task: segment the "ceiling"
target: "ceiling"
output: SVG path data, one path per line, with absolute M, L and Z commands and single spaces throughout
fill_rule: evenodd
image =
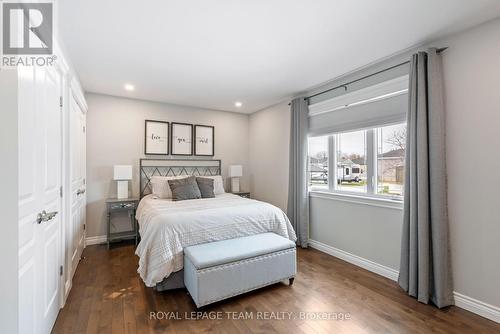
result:
M 500 0 L 356 0 L 317 0 L 313 1 L 277 0 L 151 0 L 147 1 L 117 0 L 59 0 L 58 7 L 59 33 L 85 91 L 120 96 L 221 110 L 251 113 L 284 100 L 300 92 L 372 62 L 413 46 L 431 41 L 500 16 Z M 123 86 L 128 83 L 136 86 L 133 92 L 126 91 Z M 244 105 L 239 109 L 234 106 L 235 101 L 241 101 Z

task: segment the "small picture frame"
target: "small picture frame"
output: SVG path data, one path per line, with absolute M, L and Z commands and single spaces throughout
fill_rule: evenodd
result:
M 145 154 L 148 155 L 152 154 L 157 155 L 169 155 L 169 122 L 152 120 L 145 120 Z
M 194 125 L 194 151 L 196 156 L 214 156 L 214 145 L 215 133 L 214 126 L 198 125 Z
M 193 124 L 171 122 L 171 138 L 170 142 L 172 155 L 185 155 L 183 156 L 193 155 Z

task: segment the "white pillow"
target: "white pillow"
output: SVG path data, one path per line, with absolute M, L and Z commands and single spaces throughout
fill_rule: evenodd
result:
M 200 177 L 213 179 L 214 181 L 214 193 L 216 196 L 225 193 L 222 176 L 221 175 L 218 175 L 214 176 L 200 176 Z
M 164 199 L 172 199 L 172 193 L 169 185 L 167 180 L 182 179 L 187 177 L 190 175 L 181 175 L 179 176 L 152 176 L 150 180 L 151 183 L 152 193 L 154 197 Z M 214 183 L 215 185 L 215 180 Z

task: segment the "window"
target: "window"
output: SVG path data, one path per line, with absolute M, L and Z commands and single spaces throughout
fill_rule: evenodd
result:
M 311 178 L 309 184 L 311 190 L 317 189 L 325 191 L 371 197 L 380 197 L 400 199 L 403 194 L 405 173 L 405 154 L 406 126 L 405 122 L 408 109 L 408 86 L 409 80 L 407 67 L 398 68 L 392 72 L 386 73 L 387 77 L 372 77 L 369 81 L 343 86 L 344 91 L 338 90 L 335 94 L 328 92 L 309 100 L 309 133 L 316 138 L 310 138 L 311 153 L 309 166 Z M 325 152 L 322 157 L 322 164 L 318 160 L 319 151 Z M 323 183 L 320 182 L 319 172 L 323 172 Z
M 362 130 L 338 133 L 326 136 L 309 138 L 309 186 L 311 190 L 326 190 L 336 192 L 359 194 L 364 194 L 371 196 L 389 197 L 400 199 L 403 193 L 405 164 L 406 124 L 402 123 L 390 125 Z
M 308 159 L 309 163 L 309 187 L 314 186 L 315 188 L 319 188 L 328 189 L 328 147 L 329 136 L 323 136 L 321 137 L 313 137 L 309 138 L 309 155 Z

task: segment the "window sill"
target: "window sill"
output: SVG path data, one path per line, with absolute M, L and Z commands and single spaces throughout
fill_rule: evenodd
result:
M 403 201 L 401 200 L 371 196 L 367 196 L 326 191 L 310 190 L 309 193 L 309 197 L 315 198 L 319 198 L 331 200 L 347 202 L 357 204 L 373 206 L 394 209 L 399 210 L 403 210 Z

